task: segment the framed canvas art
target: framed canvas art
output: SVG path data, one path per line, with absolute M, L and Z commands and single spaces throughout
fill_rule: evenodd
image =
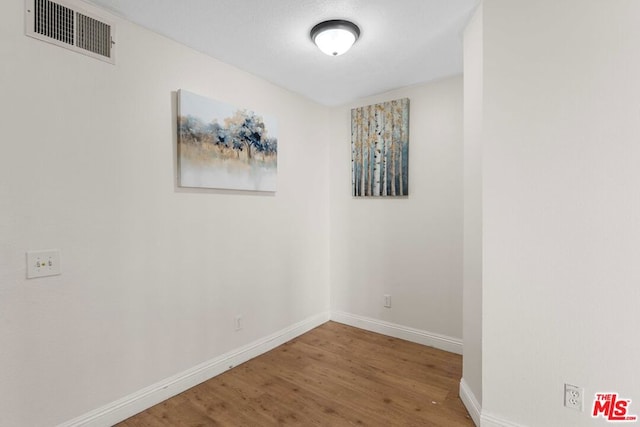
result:
M 407 196 L 409 187 L 409 176 L 408 172 L 409 156 L 409 99 L 405 98 L 357 108 L 351 110 L 352 162 L 352 196 L 357 197 Z
M 275 119 L 246 109 L 239 108 L 183 90 L 178 90 L 178 168 L 179 186 L 185 187 L 276 192 L 277 179 L 277 158 L 278 150 L 277 123 Z

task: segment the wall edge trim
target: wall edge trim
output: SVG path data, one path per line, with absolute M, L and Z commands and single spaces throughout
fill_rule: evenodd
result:
M 218 375 L 253 358 L 265 353 L 329 321 L 330 317 L 330 312 L 324 312 L 308 318 L 258 340 L 214 358 L 136 392 L 68 421 L 58 425 L 58 427 L 109 427 L 209 379 Z
M 498 417 L 488 413 L 486 411 L 482 411 L 481 420 L 481 427 L 526 427 Z
M 481 413 L 482 409 L 480 404 L 475 395 L 470 388 L 463 377 L 460 382 L 459 396 L 470 415 L 476 426 L 480 426 L 481 422 Z
M 461 339 L 451 337 L 405 326 L 380 320 L 339 311 L 331 311 L 331 320 L 340 323 L 397 338 L 432 347 L 461 355 L 463 351 L 463 344 Z

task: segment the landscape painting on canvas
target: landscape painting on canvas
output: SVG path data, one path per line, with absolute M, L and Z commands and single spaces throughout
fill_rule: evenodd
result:
M 352 196 L 357 197 L 382 196 L 408 196 L 409 124 L 409 99 L 405 98 L 397 100 L 351 109 L 352 159 Z
M 278 145 L 276 121 L 272 118 L 185 91 L 181 89 L 178 93 L 178 152 L 179 186 L 184 187 L 261 191 L 276 192 L 277 174 L 277 153 Z

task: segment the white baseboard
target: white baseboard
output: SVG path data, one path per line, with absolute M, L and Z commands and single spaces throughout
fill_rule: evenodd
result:
M 109 404 L 57 426 L 60 427 L 109 427 L 134 415 L 146 409 L 226 371 L 231 368 L 269 351 L 328 321 L 330 317 L 328 312 L 316 315 L 259 340 L 210 360 Z
M 459 395 L 474 422 L 477 427 L 524 427 L 524 426 L 505 420 L 483 411 L 481 406 L 476 397 L 466 382 L 463 377 L 460 383 L 460 390 Z
M 442 335 L 374 319 L 356 315 L 337 311 L 331 311 L 331 320 L 370 331 L 440 349 L 446 351 L 458 354 L 462 354 L 463 348 L 462 340 Z
M 465 406 L 476 426 L 479 427 L 481 423 L 481 406 L 476 397 L 464 379 L 465 378 L 461 378 L 460 385 L 459 396 Z
M 517 424 L 511 422 L 483 412 L 481 416 L 481 427 L 524 427 L 523 425 Z

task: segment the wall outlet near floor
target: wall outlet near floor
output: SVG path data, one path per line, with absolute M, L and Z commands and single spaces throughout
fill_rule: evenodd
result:
M 583 411 L 583 396 L 584 392 L 583 388 L 565 383 L 564 388 L 564 405 L 565 407 L 579 411 Z
M 60 250 L 41 250 L 39 251 L 30 251 L 26 252 L 27 266 L 27 278 L 33 278 L 57 275 L 61 274 L 60 265 Z
M 234 319 L 235 330 L 238 331 L 242 329 L 243 329 L 243 319 L 241 315 L 237 315 Z
M 391 308 L 391 295 L 387 294 L 385 294 L 384 297 L 384 307 L 389 308 Z

